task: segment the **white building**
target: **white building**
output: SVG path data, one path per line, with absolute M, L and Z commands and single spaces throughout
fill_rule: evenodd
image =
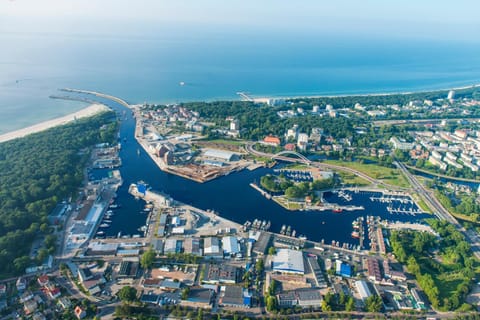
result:
M 434 158 L 438 160 L 441 160 L 442 158 L 442 156 L 438 151 L 434 150 L 431 155 Z
M 220 242 L 218 238 L 214 237 L 209 237 L 204 239 L 204 255 L 209 256 L 223 256 L 223 255 L 220 250 Z
M 286 138 L 287 140 L 291 138 L 291 139 L 295 140 L 297 139 L 298 131 L 298 125 L 295 124 L 292 128 L 287 130 Z
M 357 280 L 359 281 L 355 281 L 355 286 L 359 294 L 359 295 L 363 301 L 365 300 L 373 294 L 369 290 L 367 282 L 363 280 Z
M 447 166 L 444 162 L 432 156 L 430 156 L 428 160 L 430 163 L 434 165 L 439 167 L 442 170 L 446 170 Z
M 298 133 L 297 146 L 300 150 L 304 151 L 307 149 L 308 143 L 308 134 L 304 133 L 300 133 L 299 135 Z
M 239 121 L 237 119 L 233 119 L 232 121 L 231 119 L 230 126 L 230 130 L 233 131 L 239 131 Z
M 276 271 L 284 273 L 301 274 L 303 275 L 305 272 L 302 252 L 300 251 L 288 249 L 278 249 L 277 252 L 273 258 L 272 266 L 274 271 Z
M 231 255 L 235 255 L 241 252 L 240 247 L 240 246 L 236 237 L 231 236 L 227 236 L 222 238 L 222 245 L 224 254 Z
M 396 137 L 392 137 L 389 141 L 390 142 L 393 144 L 394 149 L 398 149 L 407 151 L 413 149 L 414 145 L 413 143 L 409 143 L 404 141 L 403 139 L 401 140 Z

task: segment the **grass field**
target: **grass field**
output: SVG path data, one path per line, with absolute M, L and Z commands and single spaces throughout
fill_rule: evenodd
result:
M 245 144 L 245 141 L 237 140 L 218 139 L 217 139 L 215 140 L 205 140 L 208 142 L 220 144 L 231 145 L 240 146 Z
M 354 174 L 346 172 L 339 172 L 338 174 L 340 175 L 342 183 L 344 183 L 346 185 L 352 185 L 361 187 L 362 186 L 366 186 L 370 185 L 370 182 Z
M 410 186 L 405 177 L 401 173 L 398 169 L 394 168 L 389 168 L 385 167 L 375 164 L 366 164 L 357 162 L 353 162 L 334 160 L 326 160 L 325 163 L 330 164 L 346 167 L 359 171 L 373 178 L 381 181 L 388 184 L 400 187 L 404 187 L 408 188 Z

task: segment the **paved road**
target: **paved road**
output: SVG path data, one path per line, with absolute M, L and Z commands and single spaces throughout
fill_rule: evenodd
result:
M 418 180 L 414 175 L 409 172 L 405 165 L 399 162 L 395 161 L 394 163 L 402 172 L 413 187 L 415 191 L 423 197 L 427 204 L 432 210 L 435 215 L 441 220 L 445 220 L 455 226 L 458 231 L 462 233 L 470 244 L 473 252 L 476 257 L 480 260 L 480 240 L 479 236 L 475 232 L 465 229 L 443 206 L 437 199 L 432 192 L 426 189 Z

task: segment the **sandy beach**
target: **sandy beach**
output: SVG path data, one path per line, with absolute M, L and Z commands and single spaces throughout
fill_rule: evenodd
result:
M 93 104 L 81 110 L 62 117 L 57 118 L 50 120 L 28 127 L 10 132 L 0 135 L 0 143 L 8 141 L 14 139 L 23 137 L 28 135 L 46 130 L 53 127 L 66 124 L 74 120 L 87 117 L 92 116 L 101 112 L 109 110 L 105 105 L 99 104 Z

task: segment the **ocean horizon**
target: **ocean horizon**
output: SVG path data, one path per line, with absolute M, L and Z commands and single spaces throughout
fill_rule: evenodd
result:
M 59 94 L 58 89 L 68 87 L 102 92 L 117 96 L 131 103 L 175 103 L 191 101 L 238 100 L 237 91 L 247 92 L 255 97 L 321 96 L 373 94 L 435 90 L 474 85 L 480 83 L 480 45 L 476 43 L 456 43 L 437 41 L 415 41 L 398 39 L 360 38 L 304 35 L 300 37 L 275 33 L 265 36 L 248 32 L 232 35 L 227 32 L 207 32 L 199 36 L 187 34 L 184 30 L 169 30 L 164 33 L 139 36 L 122 36 L 108 37 L 94 34 L 76 35 L 57 33 L 23 33 L 7 32 L 0 34 L 0 40 L 7 49 L 0 53 L 0 134 L 12 131 L 74 112 L 85 107 L 85 103 L 50 99 L 49 96 Z

